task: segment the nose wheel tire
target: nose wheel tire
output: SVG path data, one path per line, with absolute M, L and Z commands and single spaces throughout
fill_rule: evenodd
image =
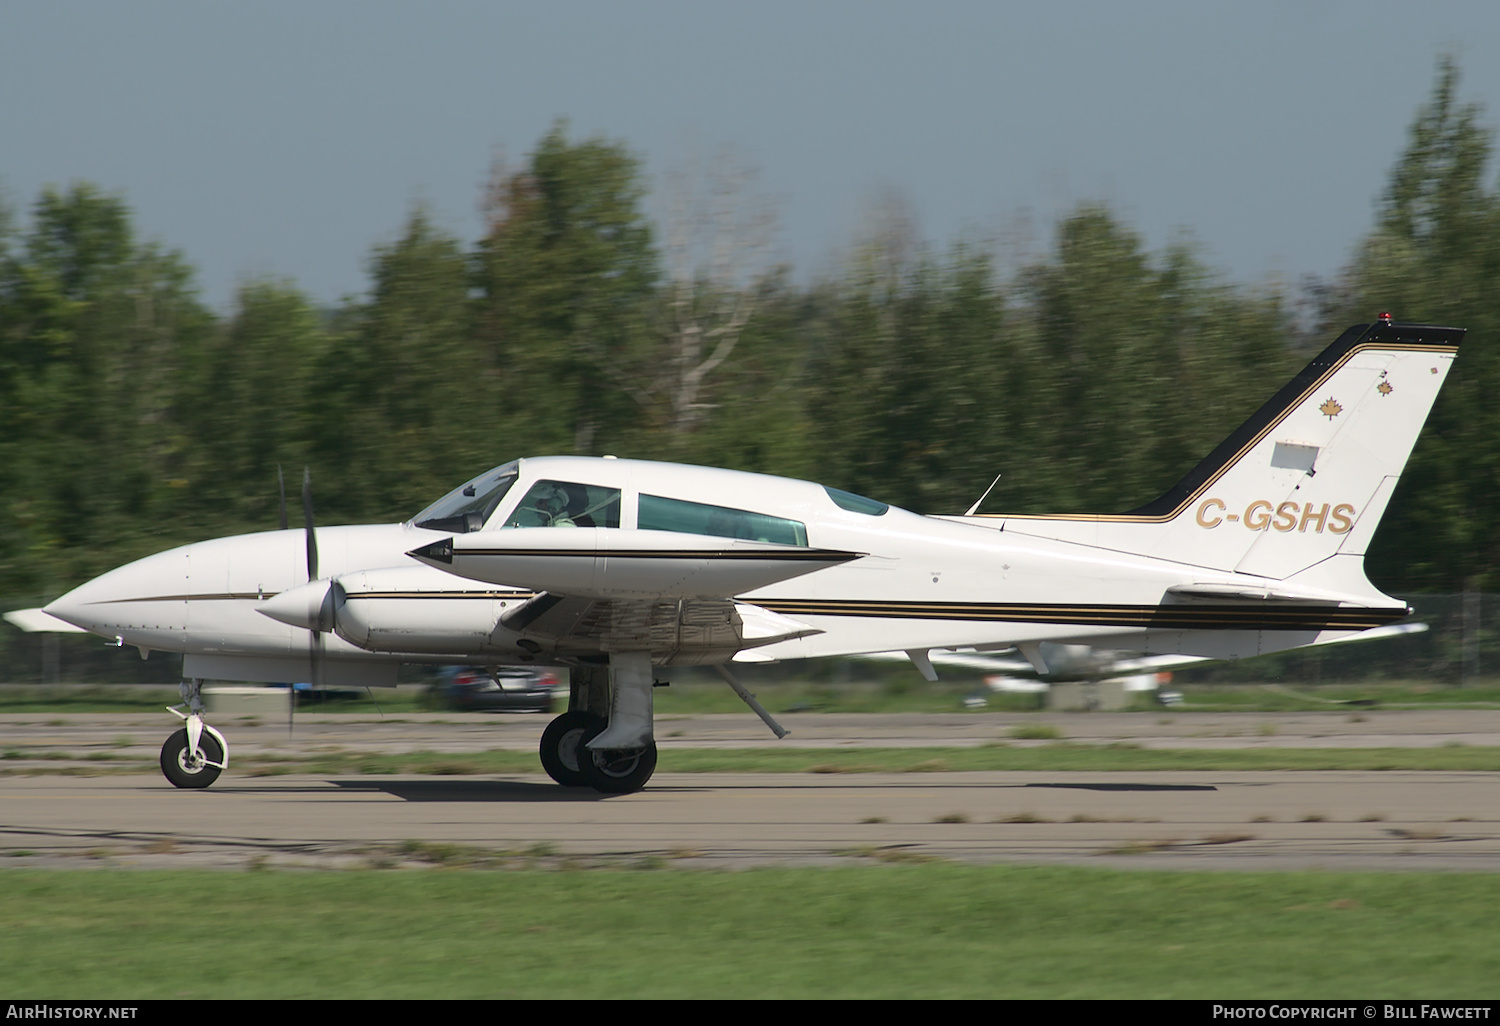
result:
M 591 750 L 586 747 L 587 743 L 603 731 L 606 724 L 602 720 L 585 732 L 578 748 L 579 769 L 585 785 L 603 793 L 622 794 L 641 790 L 653 775 L 657 762 L 657 749 L 653 740 L 641 748 L 625 750 Z
M 585 734 L 596 735 L 607 723 L 602 717 L 582 712 L 567 712 L 555 718 L 544 731 L 540 744 L 540 757 L 544 769 L 552 779 L 563 786 L 576 787 L 590 786 L 585 779 L 579 765 L 579 752 Z
M 167 780 L 177 787 L 191 789 L 206 788 L 217 779 L 221 771 L 219 766 L 209 763 L 224 763 L 224 753 L 217 740 L 206 731 L 200 735 L 197 753 L 189 753 L 187 729 L 182 727 L 169 736 L 162 748 L 160 759 L 161 768 Z

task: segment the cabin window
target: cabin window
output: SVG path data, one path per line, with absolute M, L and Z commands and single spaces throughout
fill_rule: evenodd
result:
M 768 542 L 807 547 L 806 527 L 802 522 L 748 511 L 643 494 L 639 497 L 638 528 Z
M 517 479 L 517 462 L 513 461 L 478 476 L 447 495 L 412 518 L 415 526 L 431 530 L 455 533 L 467 533 L 481 530 Z
M 508 518 L 505 527 L 619 527 L 621 490 L 573 482 L 544 480 L 534 484 Z
M 841 508 L 850 511 L 875 516 L 883 515 L 891 507 L 887 504 L 852 493 L 829 487 L 824 485 L 825 491 L 833 502 Z

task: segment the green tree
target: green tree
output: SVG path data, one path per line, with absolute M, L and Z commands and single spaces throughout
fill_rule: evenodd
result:
M 1484 185 L 1492 148 L 1490 132 L 1481 125 L 1482 108 L 1458 100 L 1459 71 L 1447 57 L 1439 62 L 1433 93 L 1411 125 L 1407 148 L 1397 163 L 1381 203 L 1377 227 L 1360 248 L 1344 292 L 1351 299 L 1336 314 L 1342 321 L 1370 321 L 1377 312 L 1391 312 L 1397 321 L 1464 326 L 1470 330 L 1372 546 L 1368 562 L 1372 576 L 1390 588 L 1458 588 L 1467 580 L 1488 589 L 1500 585 L 1500 400 L 1500 201 L 1500 194 Z
M 313 400 L 314 372 L 330 341 L 319 314 L 291 282 L 264 280 L 247 283 L 239 290 L 233 315 L 218 329 L 198 368 L 195 398 L 183 412 L 183 421 L 191 426 L 195 509 L 207 528 L 228 534 L 226 519 L 246 531 L 272 529 L 278 521 L 277 470 L 283 467 L 293 499 L 288 522 L 301 523 L 295 501 L 302 467 L 312 459 L 311 440 L 319 409 Z
M 489 223 L 476 255 L 480 335 L 506 379 L 513 412 L 508 439 L 521 451 L 586 453 L 612 449 L 612 438 L 640 415 L 627 390 L 629 354 L 646 330 L 646 315 L 659 273 L 650 225 L 639 208 L 643 190 L 637 161 L 622 145 L 597 138 L 574 144 L 567 140 L 565 123 L 559 121 L 537 146 L 525 169 L 511 173 L 499 166 L 492 177 L 486 206 Z
M 690 428 L 684 430 L 672 415 L 675 409 L 667 400 L 641 406 L 647 415 L 637 419 L 638 431 L 621 432 L 626 440 L 615 452 L 651 459 L 666 459 L 789 476 L 815 476 L 818 438 L 808 418 L 808 384 L 805 378 L 807 353 L 813 333 L 810 301 L 787 281 L 784 274 L 764 277 L 754 285 L 753 316 L 746 318 L 730 357 L 717 364 L 696 395 L 701 407 Z M 664 359 L 670 373 L 683 366 Z M 661 357 L 663 349 L 652 347 L 651 355 Z M 652 342 L 672 342 L 657 335 Z
M 807 397 L 819 477 L 831 484 L 926 512 L 961 512 L 1005 465 L 1001 458 L 1005 409 L 1019 364 L 1019 350 L 989 253 L 960 243 L 944 258 L 933 258 L 915 236 L 911 220 L 899 203 L 888 203 L 876 213 L 869 237 L 856 249 L 841 281 L 825 288 L 824 312 L 810 359 Z
M 0 577 L 11 589 L 47 590 L 106 568 L 119 558 L 156 547 L 164 516 L 181 505 L 187 440 L 178 417 L 191 367 L 212 331 L 212 318 L 197 300 L 190 269 L 176 254 L 136 241 L 126 203 L 85 183 L 64 190 L 46 189 L 36 203 L 22 249 L 5 258 L 0 295 L 0 393 L 6 398 L 3 428 L 10 445 L 9 526 L 16 540 Z
M 507 458 L 500 426 L 505 404 L 514 394 L 493 358 L 473 337 L 469 258 L 456 238 L 436 228 L 424 208 L 413 210 L 396 242 L 377 247 L 371 260 L 371 291 L 367 301 L 347 309 L 311 384 L 309 418 L 320 507 L 339 520 L 392 520 L 408 516 L 463 479 Z
M 1028 416 L 1050 428 L 1030 441 L 1032 451 L 1044 454 L 1046 465 L 1033 468 L 1061 511 L 1118 512 L 1153 499 L 1188 470 L 1287 379 L 1295 364 L 1286 341 L 1290 333 L 1276 296 L 1256 296 L 1220 285 L 1185 246 L 1175 246 L 1156 262 L 1143 249 L 1138 238 L 1102 208 L 1085 207 L 1059 225 L 1056 258 L 1023 273 L 1028 315 L 1034 319 L 1037 357 L 1041 357 L 1027 401 Z

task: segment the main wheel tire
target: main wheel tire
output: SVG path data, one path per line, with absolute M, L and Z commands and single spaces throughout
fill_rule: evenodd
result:
M 586 785 L 604 793 L 618 794 L 631 793 L 642 789 L 652 776 L 657 765 L 657 750 L 654 740 L 642 748 L 627 750 L 590 750 L 586 743 L 602 732 L 607 724 L 601 722 L 585 732 L 578 749 L 578 759 L 580 772 Z
M 602 729 L 606 722 L 600 717 L 587 712 L 566 712 L 553 720 L 543 733 L 539 747 L 540 758 L 544 769 L 552 779 L 563 786 L 576 787 L 588 786 L 579 766 L 579 752 L 585 734 L 592 730 L 591 737 Z
M 210 786 L 221 773 L 220 767 L 209 763 L 223 763 L 223 747 L 207 730 L 200 734 L 198 757 L 189 754 L 187 728 L 180 728 L 168 737 L 162 748 L 160 759 L 161 768 L 168 781 L 178 788 L 198 789 Z

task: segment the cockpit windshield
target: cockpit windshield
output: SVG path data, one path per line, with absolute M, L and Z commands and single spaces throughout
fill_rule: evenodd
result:
M 415 526 L 428 529 L 456 533 L 467 533 L 481 530 L 517 478 L 519 461 L 512 461 L 476 477 L 417 514 L 412 521 Z

